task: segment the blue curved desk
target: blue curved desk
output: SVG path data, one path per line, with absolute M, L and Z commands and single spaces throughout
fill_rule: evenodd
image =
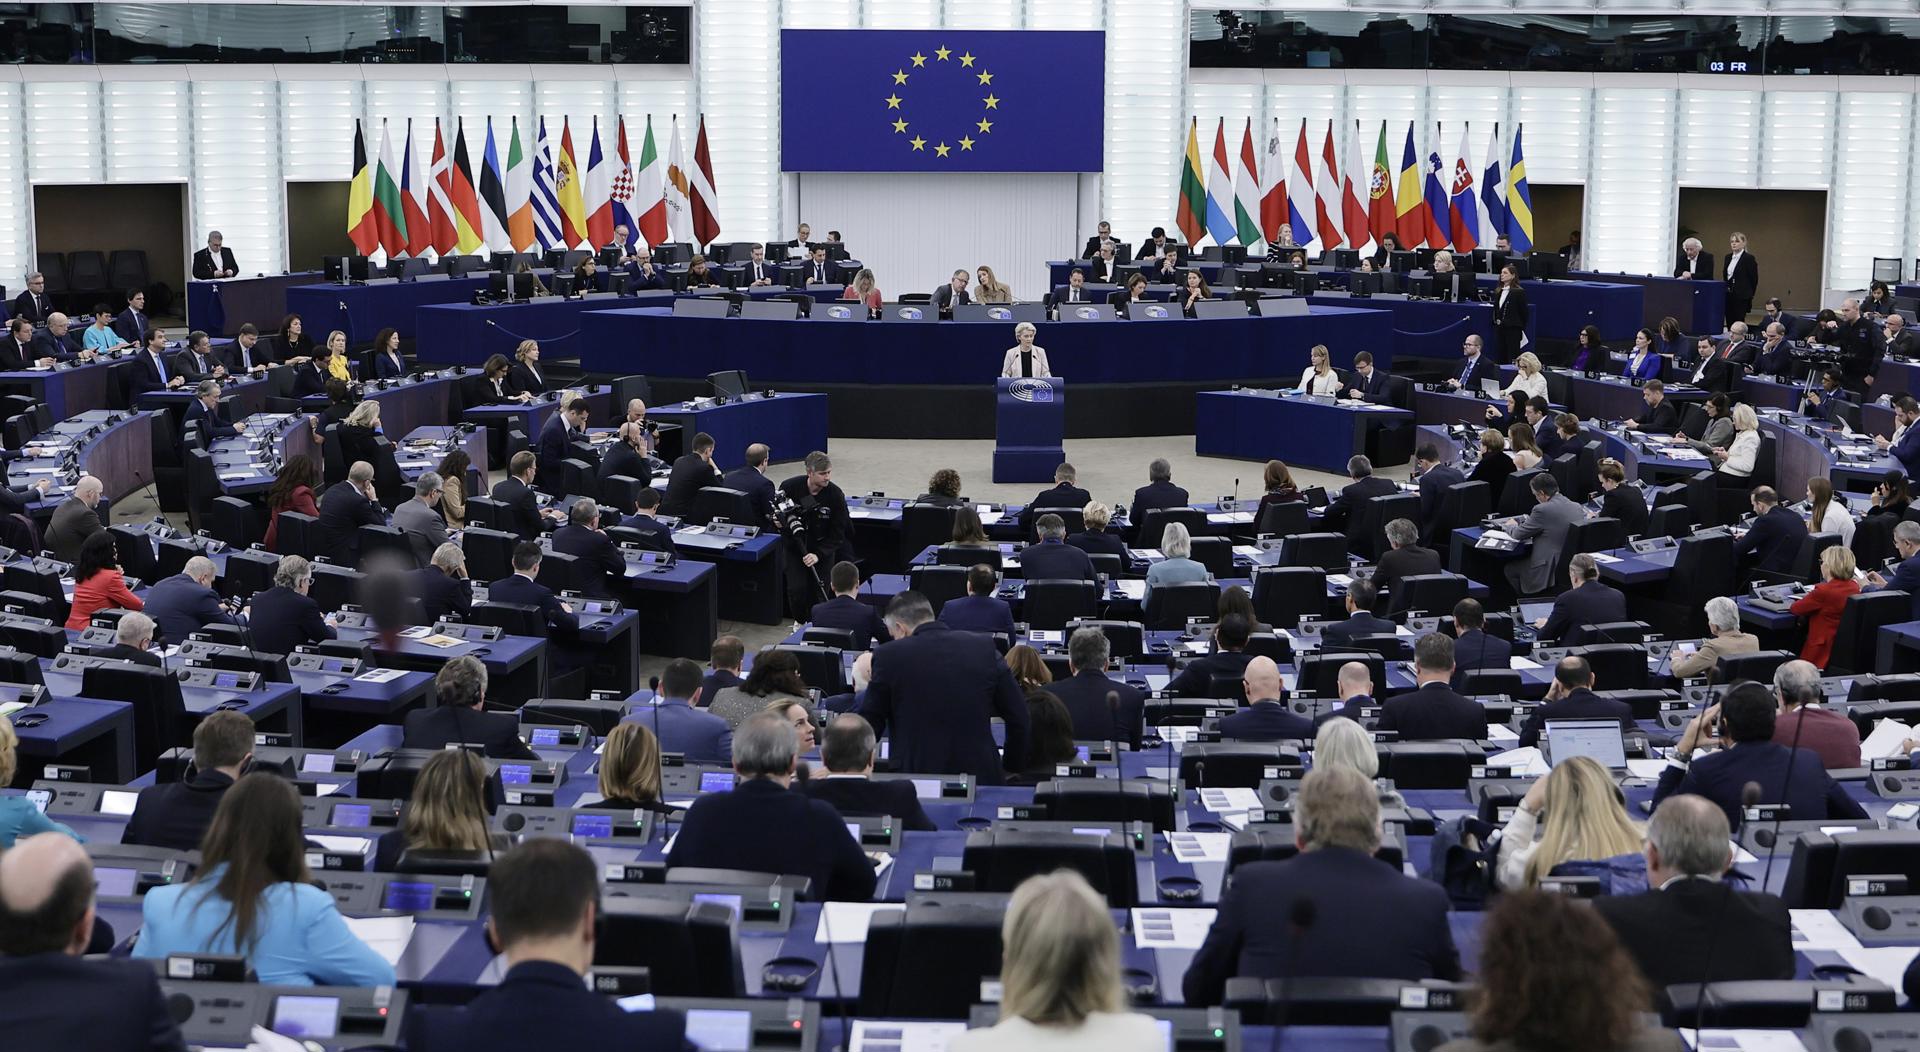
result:
M 581 314 L 581 362 L 586 371 L 702 379 L 716 370 L 743 369 L 758 383 L 898 385 L 958 384 L 991 386 L 1006 348 L 1012 345 L 1012 327 L 1003 322 L 842 322 L 790 320 L 674 318 L 663 308 L 626 308 Z M 1300 375 L 1313 344 L 1328 344 L 1337 362 L 1349 363 L 1355 351 L 1391 348 L 1392 315 L 1376 310 L 1314 306 L 1307 317 L 1045 323 L 1036 341 L 1047 350 L 1052 371 L 1078 384 L 1226 381 Z

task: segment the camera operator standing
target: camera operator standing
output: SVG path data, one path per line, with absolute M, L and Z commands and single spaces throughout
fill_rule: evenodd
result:
M 788 562 L 788 606 L 796 620 L 804 620 L 815 603 L 829 598 L 822 580 L 824 567 L 831 567 L 848 541 L 850 524 L 846 495 L 831 479 L 833 466 L 827 454 L 815 450 L 804 459 L 805 473 L 781 482 L 775 516 L 783 533 L 791 540 L 798 554 Z

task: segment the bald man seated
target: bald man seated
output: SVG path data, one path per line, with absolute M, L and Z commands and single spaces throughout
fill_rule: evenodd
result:
M 1282 700 L 1283 692 L 1280 670 L 1270 657 L 1258 656 L 1248 661 L 1243 680 L 1249 707 L 1217 721 L 1222 740 L 1267 741 L 1313 738 L 1315 732 L 1311 721 L 1288 710 Z
M 53 1049 L 185 1052 L 186 1044 L 171 1016 L 150 963 L 119 958 L 84 958 L 96 929 L 93 868 L 84 847 L 62 833 L 45 833 L 21 840 L 0 856 L 0 991 L 0 1033 L 9 1049 Z

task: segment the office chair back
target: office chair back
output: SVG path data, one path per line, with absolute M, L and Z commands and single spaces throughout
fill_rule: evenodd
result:
M 1216 581 L 1198 581 L 1156 586 L 1147 597 L 1145 613 L 1146 626 L 1150 630 L 1176 630 L 1182 628 L 1190 617 L 1210 617 L 1219 607 L 1220 586 Z
M 1314 567 L 1330 573 L 1337 572 L 1345 573 L 1349 566 L 1347 537 L 1341 533 L 1319 532 L 1298 534 L 1286 537 L 1282 542 L 1280 564 L 1291 567 Z
M 602 900 L 600 936 L 595 943 L 595 964 L 650 968 L 653 994 L 662 996 L 739 998 L 747 994 L 733 908 L 718 902 L 686 901 L 673 897 L 647 898 L 644 893 L 628 896 L 612 889 Z
M 976 875 L 977 885 L 982 891 L 1010 893 L 1028 878 L 1067 869 L 1079 872 L 1096 891 L 1104 895 L 1112 908 L 1127 909 L 1138 903 L 1135 861 L 1123 835 L 1111 832 L 1099 838 L 1068 830 L 1034 830 L 986 829 L 967 834 L 961 866 Z
M 967 593 L 967 579 L 968 567 L 959 565 L 922 565 L 913 567 L 909 573 L 910 587 L 927 598 L 937 616 L 947 600 L 964 597 Z
M 1075 579 L 1061 580 L 1034 580 L 1025 582 L 1022 606 L 1022 616 L 1032 629 L 1051 631 L 1063 629 L 1068 622 L 1097 615 L 1099 600 L 1097 585 L 1093 582 Z
M 1122 660 L 1140 655 L 1145 652 L 1144 627 L 1140 622 L 1109 620 L 1100 620 L 1081 618 L 1068 622 L 1064 627 L 1064 634 L 1069 640 L 1074 633 L 1083 628 L 1093 628 L 1098 630 L 1107 638 L 1111 659 Z
M 859 1015 L 870 1018 L 964 1018 L 979 998 L 981 980 L 1001 974 L 1002 952 L 1001 932 L 1006 905 L 1004 897 L 978 893 L 934 897 L 922 896 L 901 910 L 875 913 L 863 951 L 857 1007 Z
M 1131 822 L 1151 823 L 1156 832 L 1175 829 L 1174 795 L 1164 781 L 1119 781 L 1112 779 L 1073 778 L 1042 782 L 1034 788 L 1034 803 L 1045 807 L 1050 821 Z

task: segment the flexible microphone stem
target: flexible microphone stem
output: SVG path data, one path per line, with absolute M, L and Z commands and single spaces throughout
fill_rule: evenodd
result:
M 1698 1047 L 1704 1026 L 1707 990 L 1718 944 L 1729 907 L 1735 895 L 1733 888 L 1726 883 L 1723 873 L 1719 885 L 1723 894 L 1710 935 L 1694 1006 L 1694 1022 L 1695 1026 L 1694 1045 Z M 1758 783 L 1749 781 L 1743 788 L 1741 798 L 1742 811 L 1757 804 L 1762 794 L 1762 790 Z

